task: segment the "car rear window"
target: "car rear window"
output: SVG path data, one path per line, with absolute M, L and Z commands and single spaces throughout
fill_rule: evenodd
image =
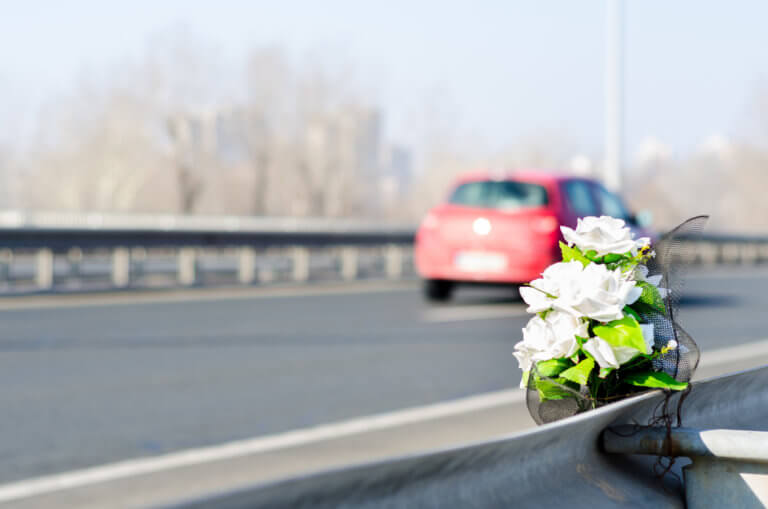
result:
M 509 210 L 545 206 L 548 202 L 547 190 L 541 185 L 517 181 L 505 180 L 503 181 L 480 181 L 464 183 L 456 188 L 449 199 L 449 203 L 471 207 L 504 209 Z

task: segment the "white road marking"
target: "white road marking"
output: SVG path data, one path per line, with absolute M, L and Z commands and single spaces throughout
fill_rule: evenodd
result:
M 231 442 L 215 446 L 185 450 L 153 457 L 129 460 L 0 485 L 0 503 L 22 498 L 150 473 L 234 458 L 315 442 L 384 429 L 506 405 L 523 405 L 525 400 L 525 392 L 519 389 L 510 389 L 419 407 L 411 408 L 265 436 Z M 711 368 L 746 359 L 768 355 L 768 338 L 756 342 L 708 351 L 702 354 L 701 367 Z
M 422 317 L 424 321 L 434 323 L 486 319 L 515 317 L 526 315 L 525 308 L 520 304 L 506 305 L 499 305 L 455 306 L 440 308 L 434 308 L 424 311 Z
M 744 360 L 752 358 L 756 359 L 763 356 L 768 356 L 768 339 L 762 339 L 762 340 L 714 350 L 702 350 L 699 367 L 704 368 L 710 368 Z
M 67 294 L 0 298 L 0 311 L 27 310 L 57 308 L 75 308 L 164 303 L 177 303 L 216 300 L 243 300 L 265 298 L 316 296 L 375 293 L 415 289 L 415 282 L 388 282 L 379 281 L 375 282 L 350 283 L 309 286 L 290 287 L 211 289 L 140 291 L 125 293 L 96 293 L 83 295 Z
M 26 497 L 134 476 L 232 458 L 367 432 L 378 430 L 511 404 L 521 404 L 524 400 L 525 394 L 519 388 L 483 394 L 445 402 L 364 417 L 261 437 L 231 442 L 215 446 L 185 450 L 154 457 L 130 460 L 0 485 L 0 503 Z

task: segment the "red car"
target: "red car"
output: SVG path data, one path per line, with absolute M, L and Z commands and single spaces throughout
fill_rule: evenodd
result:
M 424 281 L 424 294 L 431 301 L 449 300 L 455 286 L 462 283 L 521 284 L 537 278 L 546 267 L 560 259 L 558 241 L 562 239 L 559 225 L 575 227 L 578 217 L 607 215 L 624 219 L 638 236 L 649 236 L 648 232 L 638 225 L 619 196 L 609 191 L 597 180 L 537 171 L 520 171 L 507 173 L 478 172 L 465 175 L 458 179 L 447 201 L 431 210 L 420 225 L 415 238 L 415 257 L 417 268 Z

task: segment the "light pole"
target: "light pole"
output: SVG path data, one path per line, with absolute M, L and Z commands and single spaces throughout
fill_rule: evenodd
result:
M 613 190 L 620 190 L 622 185 L 621 175 L 623 139 L 623 9 L 623 0 L 606 0 L 605 41 L 605 84 L 604 155 L 603 175 L 606 186 Z

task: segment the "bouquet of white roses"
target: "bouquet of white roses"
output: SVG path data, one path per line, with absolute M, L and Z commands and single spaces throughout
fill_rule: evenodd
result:
M 684 390 L 698 360 L 698 350 L 694 342 L 673 320 L 669 274 L 661 268 L 649 238 L 635 239 L 624 221 L 607 216 L 579 218 L 576 229 L 561 227 L 565 243 L 561 242 L 562 261 L 552 265 L 543 272 L 542 277 L 519 289 L 528 311 L 534 315 L 523 330 L 523 340 L 516 344 L 514 353 L 523 372 L 522 388 L 528 388 L 528 407 L 537 423 L 548 422 L 583 411 L 648 388 L 658 388 L 676 391 Z M 684 359 L 687 369 L 678 369 Z

